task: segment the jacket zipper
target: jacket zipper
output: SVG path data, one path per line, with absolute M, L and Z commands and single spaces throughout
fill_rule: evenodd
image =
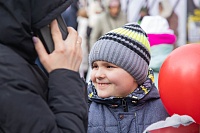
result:
M 125 99 L 122 99 L 122 105 L 124 112 L 128 112 L 128 107 L 127 103 Z

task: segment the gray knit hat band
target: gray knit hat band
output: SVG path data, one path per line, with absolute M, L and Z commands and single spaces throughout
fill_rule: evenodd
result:
M 142 84 L 146 79 L 147 78 L 148 70 L 150 59 L 150 46 L 147 37 L 145 33 L 140 27 L 138 24 L 129 24 L 111 31 L 106 34 L 99 39 L 93 46 L 90 52 L 89 57 L 89 62 L 91 66 L 94 61 L 105 61 L 114 64 L 127 71 L 128 73 L 134 77 L 138 84 Z

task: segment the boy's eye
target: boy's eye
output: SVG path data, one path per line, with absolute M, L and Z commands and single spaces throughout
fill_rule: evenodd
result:
M 108 65 L 107 68 L 114 68 L 114 66 Z
M 92 69 L 97 68 L 99 67 L 97 65 L 93 65 L 92 68 Z

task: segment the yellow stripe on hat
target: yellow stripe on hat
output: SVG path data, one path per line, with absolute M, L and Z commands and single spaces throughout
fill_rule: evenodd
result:
M 146 36 L 137 32 L 130 30 L 120 27 L 120 28 L 115 29 L 110 32 L 110 33 L 114 33 L 112 32 L 126 36 L 141 43 L 142 44 L 148 49 L 149 52 L 150 50 L 150 45 Z

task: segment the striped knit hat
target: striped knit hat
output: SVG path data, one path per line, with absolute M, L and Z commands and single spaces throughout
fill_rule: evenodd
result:
M 90 52 L 89 57 L 89 62 L 91 66 L 94 61 L 105 61 L 116 65 L 122 68 L 128 72 L 129 74 L 133 76 L 139 85 L 141 85 L 146 79 L 148 72 L 148 67 L 150 60 L 150 45 L 146 34 L 143 30 L 138 24 L 134 23 L 129 23 L 121 27 L 113 30 L 107 33 L 101 37 L 99 39 L 93 46 Z

